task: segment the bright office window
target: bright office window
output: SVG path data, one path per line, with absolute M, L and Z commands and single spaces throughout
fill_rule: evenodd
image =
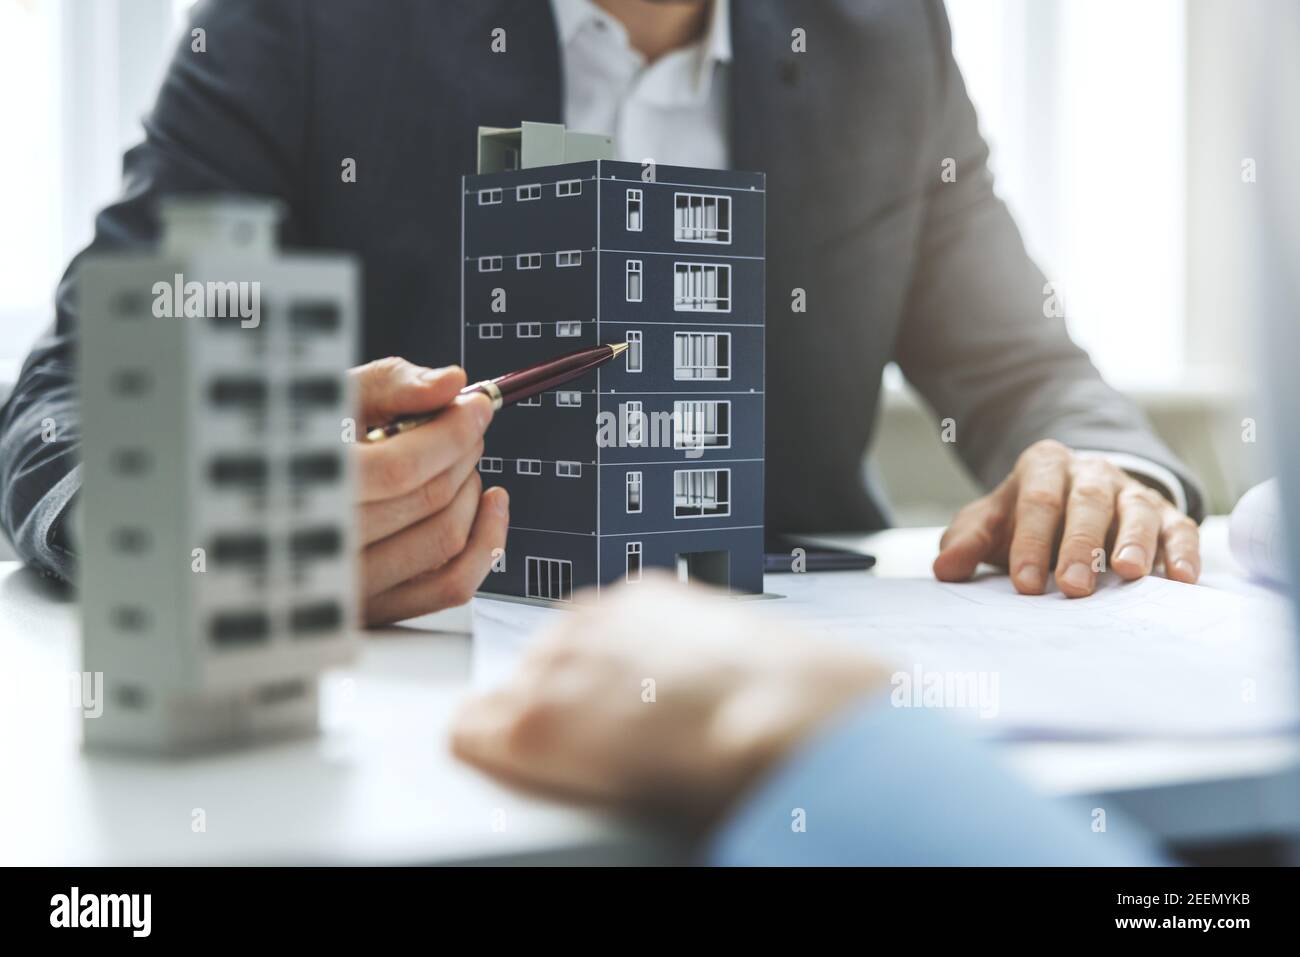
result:
M 1070 332 L 1114 385 L 1150 387 L 1177 382 L 1185 374 L 1186 252 L 1186 7 L 1183 0 L 947 0 L 955 53 L 990 147 L 996 189 L 1014 214 L 1030 252 L 1063 300 Z

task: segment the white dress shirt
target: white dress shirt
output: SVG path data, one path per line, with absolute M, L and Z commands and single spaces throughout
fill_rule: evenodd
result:
M 729 168 L 727 70 L 732 57 L 728 0 L 714 0 L 703 38 L 689 46 L 669 52 L 650 65 L 630 44 L 623 24 L 589 0 L 551 0 L 560 39 L 564 84 L 564 122 L 570 129 L 613 136 L 617 159 L 640 163 L 649 160 L 662 164 L 718 169 Z
M 729 169 L 728 69 L 732 59 L 729 0 L 713 0 L 708 25 L 700 41 L 665 54 L 651 65 L 630 45 L 624 25 L 590 0 L 551 0 L 560 44 L 564 86 L 564 122 L 571 130 L 612 135 L 619 160 L 716 169 Z M 1183 512 L 1188 503 L 1181 481 L 1166 467 L 1126 453 L 1094 452 L 1159 489 Z

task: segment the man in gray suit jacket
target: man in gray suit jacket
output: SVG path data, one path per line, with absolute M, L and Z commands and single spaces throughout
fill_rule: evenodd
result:
M 895 360 L 939 416 L 955 423 L 957 452 L 991 491 L 957 515 L 934 566 L 940 578 L 962 580 L 983 560 L 1003 564 L 1022 593 L 1043 592 L 1053 563 L 1058 587 L 1072 597 L 1092 592 L 1098 554 L 1127 579 L 1147 574 L 1161 558 L 1169 575 L 1190 582 L 1200 573 L 1196 528 L 1203 502 L 1195 483 L 1131 404 L 1106 386 L 1045 303 L 1049 289 L 992 186 L 984 142 L 954 60 L 942 0 L 890 3 L 694 0 L 460 0 L 366 3 L 361 0 L 221 0 L 200 5 L 176 53 L 138 145 L 126 157 L 124 194 L 98 217 L 93 251 L 151 243 L 157 236 L 156 198 L 167 193 L 232 191 L 275 196 L 288 208 L 285 244 L 357 251 L 365 269 L 364 367 L 356 371 L 366 415 L 379 417 L 449 404 L 463 374 L 443 367 L 458 357 L 458 176 L 474 167 L 475 127 L 539 119 L 616 134 L 629 158 L 763 170 L 768 182 L 767 525 L 775 531 L 874 529 L 886 520 L 860 479 L 885 364 Z M 370 622 L 407 617 L 463 600 L 481 580 L 509 522 L 505 490 L 482 490 L 473 466 L 491 410 L 473 401 L 382 449 L 362 449 L 363 588 Z M 34 349 L 0 418 L 0 520 L 23 558 L 48 573 L 69 578 L 74 564 L 66 517 L 79 488 L 77 408 L 73 388 L 78 317 L 75 260 L 58 290 L 56 326 Z M 356 177 L 339 176 L 350 159 Z

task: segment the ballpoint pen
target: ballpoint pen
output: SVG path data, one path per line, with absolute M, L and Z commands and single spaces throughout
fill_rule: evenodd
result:
M 495 378 L 475 382 L 460 390 L 460 396 L 481 393 L 491 399 L 494 409 L 500 409 L 559 385 L 569 382 L 606 363 L 624 352 L 628 347 L 627 343 L 605 344 L 572 352 Z M 402 418 L 368 431 L 365 436 L 366 441 L 373 442 L 408 431 L 435 419 L 438 411 L 415 416 Z

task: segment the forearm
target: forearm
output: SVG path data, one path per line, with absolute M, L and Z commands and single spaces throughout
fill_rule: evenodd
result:
M 65 525 L 70 507 L 80 485 L 78 452 L 80 431 L 72 368 L 68 356 L 68 343 L 53 333 L 35 348 L 0 416 L 0 523 L 20 558 L 45 574 L 71 581 L 73 573 L 73 558 Z

